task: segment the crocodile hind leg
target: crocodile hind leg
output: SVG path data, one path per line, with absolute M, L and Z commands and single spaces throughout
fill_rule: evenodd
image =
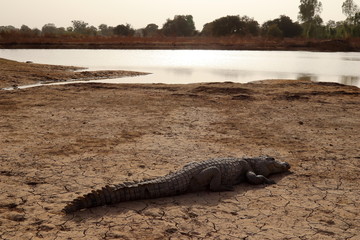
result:
M 210 167 L 203 169 L 200 173 L 193 177 L 190 183 L 190 190 L 193 191 L 203 190 L 207 188 L 208 188 L 212 191 L 217 191 L 215 192 L 224 191 L 232 191 L 233 187 L 229 185 L 222 185 L 221 180 L 221 174 L 220 170 L 216 167 Z

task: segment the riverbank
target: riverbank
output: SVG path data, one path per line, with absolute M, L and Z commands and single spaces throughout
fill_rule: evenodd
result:
M 128 71 L 87 71 L 83 68 L 71 66 L 65 66 L 49 65 L 30 63 L 32 62 L 23 63 L 0 58 L 0 88 L 6 88 L 32 84 L 42 83 L 46 84 L 47 83 L 61 82 L 79 80 L 89 80 L 109 78 L 114 78 L 143 75 L 148 73 Z
M 271 80 L 244 84 L 226 83 L 211 83 L 180 85 L 150 84 L 105 84 L 91 83 L 21 89 L 10 91 L 0 90 L 0 239 L 69 239 L 162 239 L 166 238 L 183 239 L 333 239 L 358 239 L 360 227 L 360 181 L 358 175 L 360 171 L 360 155 L 358 147 L 360 140 L 360 88 L 332 83 L 316 83 L 308 81 L 282 80 Z M 80 195 L 108 184 L 118 183 L 163 175 L 180 168 L 188 162 L 228 156 L 256 156 L 266 154 L 292 165 L 292 174 L 271 176 L 278 184 L 269 186 L 255 186 L 244 184 L 235 187 L 235 191 L 218 193 L 204 192 L 160 199 L 137 201 L 92 209 L 66 216 L 60 212 L 66 203 Z M 6 73 L 20 84 L 27 81 L 32 72 L 14 71 Z M 55 70 L 47 65 L 36 65 L 44 71 L 43 78 Z M 22 69 L 23 63 L 13 63 Z
M 118 37 L 103 38 L 75 39 L 37 38 L 32 39 L 6 40 L 0 41 L 0 49 L 90 49 L 190 49 L 213 50 L 265 50 L 298 51 L 348 52 L 356 52 L 360 51 L 360 39 L 341 39 L 319 40 L 314 39 L 310 40 L 304 39 L 273 39 L 251 38 L 233 38 L 229 37 L 225 38 L 186 37 L 173 38 L 171 37 L 162 38 Z

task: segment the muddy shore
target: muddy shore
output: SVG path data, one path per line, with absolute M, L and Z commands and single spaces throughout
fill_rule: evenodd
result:
M 180 85 L 150 84 L 100 84 L 94 83 L 47 86 L 9 91 L 0 90 L 0 239 L 249 239 L 359 239 L 360 225 L 360 150 L 360 88 L 332 83 L 317 83 L 306 81 L 270 80 L 244 84 L 226 83 L 211 83 Z M 218 193 L 202 192 L 167 198 L 129 202 L 87 210 L 66 216 L 60 212 L 67 202 L 80 195 L 108 184 L 159 176 L 180 168 L 188 162 L 228 156 L 256 156 L 266 154 L 292 164 L 292 174 L 277 175 L 272 177 L 278 184 L 255 186 L 244 184 L 235 187 L 235 191 Z M 0 62 L 0 87 L 6 87 L 16 84 L 27 84 L 31 81 L 46 81 L 48 74 L 53 74 L 58 67 L 58 79 L 68 79 L 67 74 L 73 74 L 72 69 L 55 66 L 29 64 L 4 61 Z
M 25 63 L 0 58 L 0 88 L 17 87 L 17 86 L 41 83 L 46 84 L 46 83 L 63 82 L 77 80 L 91 80 L 107 78 L 114 78 L 143 75 L 148 73 L 128 71 L 87 71 L 83 68 L 72 66 L 62 66 L 54 65 L 36 64 L 31 62 Z

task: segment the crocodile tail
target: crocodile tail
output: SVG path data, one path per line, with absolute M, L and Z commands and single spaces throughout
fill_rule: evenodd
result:
M 144 192 L 144 187 L 135 183 L 131 184 L 122 184 L 114 186 L 106 186 L 99 190 L 95 190 L 87 194 L 82 196 L 75 199 L 65 206 L 65 207 L 62 211 L 67 214 L 78 211 L 78 210 L 90 208 L 100 206 L 108 205 L 131 200 L 144 199 L 149 198 L 146 189 Z
M 77 198 L 65 206 L 65 207 L 62 211 L 66 213 L 71 213 L 83 209 L 119 203 L 122 202 L 134 200 L 147 199 L 171 196 L 180 194 L 186 192 L 188 184 L 183 175 L 179 177 L 169 177 L 169 176 L 160 178 L 144 180 L 139 182 L 126 182 L 122 184 L 110 186 L 106 186 L 101 189 L 93 191 L 87 194 Z

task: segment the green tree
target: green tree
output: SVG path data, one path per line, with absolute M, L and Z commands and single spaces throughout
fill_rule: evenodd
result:
M 355 14 L 359 12 L 359 8 L 358 7 L 353 1 L 354 0 L 346 0 L 342 5 L 342 11 L 347 17 L 347 19 L 348 21 L 353 23 L 354 22 Z
M 206 36 L 212 36 L 213 34 L 213 23 L 211 22 L 212 23 L 208 23 L 204 24 L 203 28 L 201 32 L 201 35 Z
M 19 32 L 22 37 L 30 37 L 39 36 L 39 35 L 34 29 L 34 31 L 29 27 L 27 25 L 23 25 L 20 27 L 20 31 Z
M 301 35 L 303 30 L 302 29 L 301 25 L 297 22 L 293 22 L 290 17 L 283 15 L 279 16 L 281 17 L 265 22 L 262 26 L 262 34 L 265 35 L 273 36 L 274 37 L 273 33 L 270 33 L 270 28 L 272 28 L 271 31 L 276 32 L 275 25 L 281 32 L 281 36 L 284 37 L 289 38 L 296 37 Z M 275 34 L 276 35 L 278 35 L 278 33 Z
M 343 22 L 343 26 L 341 26 L 341 31 L 343 35 L 343 37 L 347 38 L 348 37 L 359 37 L 360 35 L 360 10 L 356 3 L 355 4 L 353 0 L 347 0 L 343 2 L 342 7 L 342 11 L 346 17 L 346 21 Z
M 105 36 L 109 36 L 113 35 L 113 27 L 110 27 L 105 24 L 102 24 L 98 26 L 100 35 Z
M 300 0 L 299 10 L 299 19 L 304 22 L 308 22 L 313 20 L 317 14 L 318 16 L 322 11 L 322 4 L 320 1 L 316 0 Z
M 242 27 L 242 31 L 240 31 L 240 35 L 246 35 L 255 36 L 259 35 L 260 30 L 259 23 L 252 18 L 249 17 L 245 15 L 246 16 L 241 17 L 240 20 Z
M 202 31 L 202 35 L 209 36 L 228 36 L 232 35 L 247 36 L 257 36 L 259 33 L 259 26 L 258 22 L 251 18 L 247 16 L 240 17 L 239 15 L 228 15 L 228 16 L 217 19 L 212 22 L 205 24 Z
M 9 25 L 10 26 L 0 26 L 0 38 L 9 38 L 13 37 L 17 35 L 19 31 L 19 29 L 18 29 L 13 26 Z
M 284 33 L 281 30 L 277 24 L 271 24 L 268 29 L 267 34 L 268 36 L 272 37 L 279 38 L 283 37 Z
M 73 27 L 73 32 L 80 34 L 85 34 L 87 33 L 87 29 L 88 23 L 83 22 L 85 21 L 78 20 L 74 20 L 72 21 Z
M 354 17 L 354 24 L 356 25 L 360 25 L 360 11 L 356 13 Z
M 297 22 L 293 22 L 290 17 L 283 15 L 282 14 L 278 20 L 277 24 L 282 32 L 284 37 L 290 37 L 288 38 L 300 36 L 302 32 L 302 28 L 300 24 Z
M 216 36 L 226 36 L 238 34 L 242 29 L 241 21 L 239 16 L 232 16 L 228 15 L 228 16 L 217 19 L 212 22 L 205 25 L 203 31 L 204 32 L 209 32 L 209 35 Z
M 89 36 L 96 36 L 98 32 L 98 29 L 94 26 L 90 26 L 86 28 L 86 30 L 85 34 Z
M 22 25 L 20 29 L 21 32 L 26 33 L 30 33 L 31 32 L 31 28 L 26 25 Z
M 46 37 L 55 37 L 57 34 L 58 30 L 54 23 L 48 23 L 43 26 L 41 32 L 42 30 L 42 35 L 44 35 Z
M 41 36 L 41 31 L 37 28 L 35 28 L 30 31 L 32 31 L 32 35 L 37 37 Z
M 310 24 L 308 29 L 307 30 L 308 32 L 306 36 L 310 37 L 319 38 L 325 38 L 326 33 L 325 28 L 323 25 L 323 21 L 321 17 L 318 15 L 316 15 L 313 20 Z
M 360 37 L 360 12 L 357 12 L 354 17 L 354 25 L 353 36 L 356 37 Z
M 143 33 L 145 37 L 152 37 L 157 35 L 158 33 L 159 28 L 158 25 L 151 23 L 153 24 L 149 24 L 143 29 Z
M 320 0 L 300 0 L 299 11 L 299 20 L 303 21 L 303 25 L 304 33 L 305 37 L 316 37 L 316 36 L 312 34 L 318 33 L 317 28 L 322 27 L 317 23 L 322 22 L 320 15 L 320 14 L 322 10 L 322 4 Z
M 340 22 L 336 22 L 336 29 L 335 27 L 336 32 L 335 37 L 338 38 L 347 38 L 351 37 L 351 25 L 346 21 L 338 21 Z
M 113 33 L 116 35 L 121 36 L 132 36 L 135 32 L 135 31 L 131 26 L 130 24 L 125 24 L 127 25 L 122 24 L 117 26 L 113 29 Z
M 334 20 L 330 20 L 326 23 L 325 27 L 326 35 L 327 38 L 332 38 L 336 37 L 337 33 L 337 24 Z
M 192 15 L 176 15 L 173 20 L 169 19 L 168 18 L 166 22 L 163 26 L 162 31 L 164 35 L 169 36 L 180 36 L 184 37 L 189 36 L 193 36 L 195 33 L 195 24 Z

